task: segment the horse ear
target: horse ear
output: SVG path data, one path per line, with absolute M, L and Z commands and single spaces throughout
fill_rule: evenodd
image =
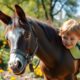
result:
M 11 17 L 7 15 L 1 11 L 0 12 L 0 20 L 4 22 L 6 25 L 7 23 L 7 25 L 12 23 L 12 21 Z
M 26 18 L 25 14 L 23 10 L 20 6 L 16 5 L 15 6 L 16 12 L 19 18 L 24 22 L 26 22 Z

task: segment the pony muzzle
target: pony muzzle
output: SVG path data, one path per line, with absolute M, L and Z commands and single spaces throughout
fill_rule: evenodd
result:
M 24 58 L 23 56 L 16 54 L 12 54 L 11 53 L 10 58 L 8 65 L 10 69 L 11 68 L 14 74 L 18 74 L 17 75 L 22 73 L 24 71 L 27 64 L 27 62 Z

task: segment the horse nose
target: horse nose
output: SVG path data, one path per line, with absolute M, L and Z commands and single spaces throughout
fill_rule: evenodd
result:
M 19 68 L 19 70 L 22 66 L 21 62 L 18 60 L 14 62 L 9 62 L 9 66 L 11 69 L 15 69 Z

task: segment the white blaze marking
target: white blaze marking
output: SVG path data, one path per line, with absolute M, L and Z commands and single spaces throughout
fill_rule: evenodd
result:
M 7 35 L 8 35 L 8 39 L 10 40 L 11 48 L 11 50 L 14 49 L 18 48 L 17 47 L 17 42 L 21 34 L 24 34 L 25 30 L 21 28 L 17 27 L 18 28 L 13 29 L 15 30 L 9 31 Z

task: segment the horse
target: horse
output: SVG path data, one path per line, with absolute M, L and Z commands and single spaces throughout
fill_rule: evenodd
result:
M 10 58 L 8 64 L 9 66 L 12 70 L 14 74 L 19 75 L 24 73 L 26 67 L 32 60 L 34 56 L 35 55 L 39 57 L 40 61 L 41 70 L 42 70 L 44 77 L 45 80 L 76 80 L 75 75 L 75 67 L 74 60 L 68 49 L 66 49 L 62 43 L 61 37 L 58 34 L 59 30 L 47 24 L 38 20 L 35 20 L 26 16 L 24 11 L 23 10 L 20 6 L 16 4 L 15 7 L 15 16 L 13 17 L 11 17 L 7 15 L 1 11 L 0 12 L 0 19 L 5 25 L 5 36 L 7 40 L 10 47 Z

